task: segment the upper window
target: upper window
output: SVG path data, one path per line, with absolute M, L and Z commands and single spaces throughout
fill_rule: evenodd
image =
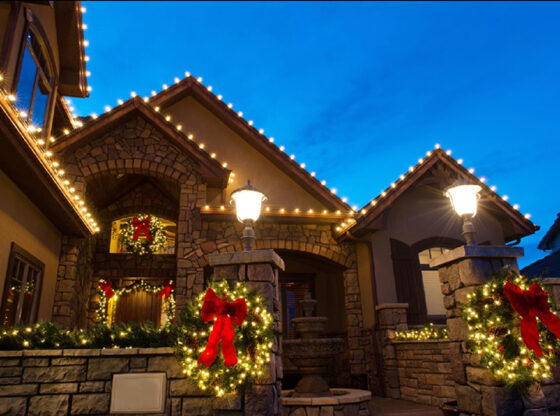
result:
M 3 294 L 2 303 L 0 311 L 1 325 L 6 326 L 13 325 L 17 323 L 30 324 L 34 323 L 37 315 L 41 284 L 44 268 L 44 264 L 18 246 L 13 242 L 9 260 L 8 269 Z
M 16 99 L 15 104 L 17 109 L 23 114 L 27 122 L 39 128 L 45 128 L 48 106 L 52 92 L 53 79 L 52 72 L 52 67 L 43 48 L 42 48 L 34 31 L 28 30 L 23 41 L 19 71 L 16 90 Z
M 426 249 L 418 253 L 418 258 L 420 265 L 421 274 L 424 290 L 426 309 L 428 321 L 436 322 L 445 318 L 446 312 L 443 302 L 443 296 L 441 292 L 439 276 L 437 269 L 430 268 L 429 263 L 433 259 L 450 250 L 440 247 L 431 247 L 433 248 Z
M 126 248 L 121 242 L 120 238 L 121 234 L 121 230 L 129 220 L 134 217 L 125 217 L 112 222 L 110 246 L 109 253 L 126 253 L 128 252 Z M 176 223 L 162 218 L 158 218 L 159 222 L 163 224 L 165 228 L 166 240 L 164 247 L 155 253 L 154 254 L 175 254 L 175 244 L 177 228 Z M 144 233 L 138 236 L 141 240 L 145 238 Z

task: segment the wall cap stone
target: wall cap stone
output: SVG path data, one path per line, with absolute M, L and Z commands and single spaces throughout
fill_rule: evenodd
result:
M 264 263 L 269 263 L 274 265 L 281 270 L 285 269 L 284 261 L 274 250 L 270 249 L 266 250 L 256 250 L 240 252 L 222 253 L 209 254 L 209 262 L 210 266 L 237 265 L 241 264 Z
M 460 260 L 466 258 L 518 258 L 524 256 L 524 250 L 522 247 L 502 246 L 488 246 L 468 245 L 464 245 L 456 248 L 437 257 L 430 262 L 430 267 L 433 268 L 440 267 Z
M 409 305 L 408 303 L 386 303 L 378 305 L 377 304 L 376 309 L 377 311 L 387 309 L 406 309 L 410 306 Z
M 548 277 L 542 279 L 542 285 L 560 285 L 560 277 Z
M 448 343 L 452 341 L 448 339 L 437 339 L 417 340 L 397 340 L 393 339 L 391 343 L 403 345 L 404 344 L 419 344 L 440 343 Z
M 172 347 L 160 347 L 158 348 L 121 348 L 113 349 L 109 348 L 99 349 L 81 349 L 47 350 L 4 350 L 0 350 L 0 358 L 28 356 L 39 357 L 58 357 L 62 356 L 69 357 L 95 357 L 104 356 L 127 355 L 133 356 L 140 355 L 173 355 L 175 351 Z

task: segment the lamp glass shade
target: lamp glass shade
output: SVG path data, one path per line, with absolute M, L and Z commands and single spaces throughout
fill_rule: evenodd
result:
M 232 193 L 231 197 L 235 203 L 237 217 L 240 222 L 248 220 L 256 221 L 259 217 L 261 212 L 262 203 L 265 199 L 264 194 L 257 190 L 253 189 L 241 189 Z
M 474 184 L 463 184 L 451 187 L 446 191 L 446 195 L 451 201 L 453 207 L 459 216 L 470 215 L 474 217 L 476 215 L 477 211 L 478 194 L 482 188 L 478 185 Z

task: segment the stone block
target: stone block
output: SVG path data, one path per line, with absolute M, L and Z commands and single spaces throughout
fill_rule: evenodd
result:
M 273 416 L 273 410 L 270 404 L 273 403 L 275 394 L 273 386 L 261 386 L 253 385 L 245 391 L 245 416 Z
M 185 416 L 205 416 L 213 414 L 213 398 L 190 398 L 183 398 L 182 403 L 182 414 Z
M 43 396 L 30 397 L 27 416 L 51 415 L 52 416 L 66 416 L 68 413 L 69 399 L 69 395 L 47 395 Z
M 251 281 L 255 281 L 268 282 L 273 283 L 275 279 L 274 271 L 272 265 L 268 264 L 247 264 L 247 279 Z
M 148 361 L 148 365 L 147 372 L 166 372 L 168 378 L 179 378 L 183 377 L 183 371 L 175 356 L 158 356 L 154 357 L 150 357 Z
M 461 280 L 464 286 L 477 286 L 485 283 L 493 272 L 492 263 L 486 259 L 470 258 L 461 260 L 458 264 L 459 266 L 459 272 Z
M 216 410 L 241 410 L 241 397 L 237 394 L 232 394 L 222 397 L 217 397 L 213 399 L 213 408 Z
M 71 365 L 78 365 L 85 364 L 86 362 L 86 358 L 53 358 L 51 362 L 52 366 Z
M 488 387 L 485 386 L 481 387 L 482 397 L 482 414 L 485 416 L 515 416 L 523 414 L 523 404 L 521 398 L 517 394 L 508 391 L 500 387 Z
M 465 303 L 468 301 L 467 294 L 471 293 L 477 288 L 473 286 L 469 286 L 471 287 L 467 287 L 456 290 L 454 294 L 457 303 Z
M 16 377 L 21 376 L 23 369 L 20 367 L 0 367 L 0 377 Z
M 560 408 L 560 386 L 557 384 L 552 384 L 550 385 L 543 385 L 542 387 L 543 393 L 546 399 L 547 406 L 553 407 Z
M 77 381 L 81 381 L 85 380 L 86 371 L 85 366 L 59 366 L 55 367 L 32 367 L 24 368 L 23 378 L 22 379 L 24 383 L 41 382 L 46 383 L 59 382 L 63 380 L 67 382 Z
M 462 412 L 466 413 L 470 413 L 481 414 L 481 402 L 482 398 L 481 394 L 471 387 L 466 385 L 456 385 L 455 388 L 457 399 L 458 405 L 458 409 Z
M 210 396 L 213 394 L 206 390 L 206 391 L 199 389 L 197 385 L 189 379 L 183 378 L 184 379 L 171 380 L 169 386 L 171 396 L 191 396 L 195 397 L 200 396 Z
M 88 381 L 80 383 L 79 387 L 79 391 L 82 393 L 103 392 L 105 389 L 105 381 Z
M 130 368 L 133 369 L 145 369 L 147 365 L 147 361 L 146 357 L 134 357 L 130 359 Z
M 3 385 L 0 389 L 0 396 L 16 396 L 33 395 L 37 393 L 38 385 L 36 384 L 15 384 L 13 385 Z
M 526 409 L 536 409 L 540 408 L 547 407 L 548 404 L 542 388 L 540 384 L 534 384 L 528 388 L 527 394 L 523 394 L 521 398 L 522 398 L 523 404 Z M 552 403 L 550 406 L 552 407 Z
M 25 415 L 27 407 L 27 397 L 3 397 L 0 401 L 0 415 Z
M 109 406 L 110 394 L 103 393 L 101 394 L 76 394 L 72 396 L 72 400 L 71 413 L 74 415 L 104 415 L 109 413 Z
M 47 358 L 24 358 L 22 361 L 22 365 L 25 367 L 45 367 L 49 365 L 49 359 Z
M 113 373 L 128 372 L 129 358 L 91 358 L 88 363 L 87 376 L 87 380 L 110 380 Z
M 20 364 L 20 359 L 18 358 L 8 358 L 4 359 L 0 359 L 0 367 L 4 367 L 19 366 Z
M 447 324 L 449 339 L 453 341 L 467 340 L 469 334 L 468 325 L 464 322 L 462 318 L 451 318 L 447 320 Z
M 51 394 L 72 393 L 76 393 L 78 389 L 78 383 L 53 383 L 49 384 L 40 384 L 40 394 Z
M 499 382 L 488 370 L 478 367 L 467 366 L 466 368 L 467 378 L 468 382 L 473 382 L 479 384 L 490 386 L 496 386 L 501 384 Z

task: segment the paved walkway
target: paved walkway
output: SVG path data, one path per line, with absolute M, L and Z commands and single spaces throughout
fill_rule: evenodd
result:
M 372 416 L 442 416 L 442 412 L 439 408 L 430 406 L 423 405 L 403 400 L 398 400 L 379 397 L 373 397 L 369 404 L 370 414 Z

